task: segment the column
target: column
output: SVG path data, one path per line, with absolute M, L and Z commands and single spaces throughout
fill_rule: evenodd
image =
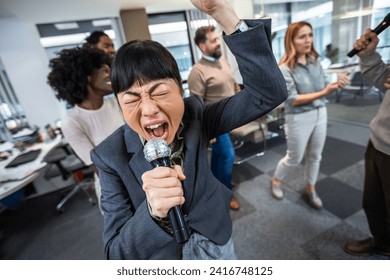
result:
M 122 23 L 123 29 L 125 36 L 126 42 L 132 40 L 138 39 L 140 40 L 151 39 L 148 27 L 149 23 L 148 20 L 148 16 L 145 9 L 135 9 L 131 10 L 120 10 L 120 16 Z

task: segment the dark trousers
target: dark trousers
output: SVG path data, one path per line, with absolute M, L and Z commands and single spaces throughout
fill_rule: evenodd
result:
M 368 222 L 370 230 L 374 238 L 378 245 L 390 248 L 390 155 L 385 154 L 375 149 L 371 141 L 369 141 L 365 155 L 365 176 L 363 196 L 363 206 Z
M 234 162 L 234 149 L 230 137 L 229 133 L 220 135 L 216 138 L 216 142 L 212 144 L 211 165 L 211 169 L 214 176 L 228 188 L 231 189 L 232 171 L 233 166 Z

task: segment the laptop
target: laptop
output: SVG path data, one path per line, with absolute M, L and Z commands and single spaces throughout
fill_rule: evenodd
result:
M 41 152 L 41 149 L 36 149 L 38 150 L 30 150 L 21 154 L 20 154 L 10 162 L 7 164 L 5 168 L 10 168 L 33 161 L 38 157 Z

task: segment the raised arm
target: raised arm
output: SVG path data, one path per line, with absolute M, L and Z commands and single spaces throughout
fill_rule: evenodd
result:
M 215 19 L 220 26 L 222 30 L 228 35 L 236 31 L 236 26 L 240 20 L 236 13 L 226 0 L 191 0 L 192 4 L 198 9 L 209 15 Z
M 353 47 L 359 51 L 357 55 L 360 57 L 360 65 L 361 71 L 364 77 L 380 90 L 385 93 L 388 88 L 390 87 L 389 83 L 390 73 L 390 68 L 388 68 L 381 58 L 381 56 L 376 51 L 379 40 L 376 33 L 369 29 L 367 29 L 365 33 L 356 41 Z

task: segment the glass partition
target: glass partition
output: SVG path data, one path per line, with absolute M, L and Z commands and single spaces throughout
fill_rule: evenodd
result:
M 175 59 L 179 67 L 180 73 L 183 80 L 186 81 L 193 63 L 192 52 L 192 48 L 189 37 L 188 32 L 187 18 L 185 12 L 173 12 L 175 13 L 153 14 L 149 14 L 149 30 L 152 40 L 157 41 L 167 48 L 171 53 Z
M 70 22 L 62 22 L 42 24 L 36 24 L 40 35 L 40 41 L 46 52 L 48 59 L 54 58 L 59 51 L 66 48 L 71 48 L 80 46 L 85 42 L 85 38 L 90 35 L 91 32 L 98 30 L 105 32 L 113 41 L 116 48 L 117 48 L 122 44 L 123 40 L 120 36 L 120 33 L 118 29 L 118 18 L 100 18 L 102 19 L 85 20 L 81 20 Z
M 9 141 L 11 140 L 11 133 L 14 133 L 27 126 L 28 124 L 25 114 L 15 93 L 6 72 L 1 59 L 0 60 L 0 142 Z
M 366 28 L 375 28 L 390 11 L 390 1 L 386 0 L 358 0 L 354 1 L 346 0 L 342 0 L 332 1 L 326 0 L 286 2 L 266 0 L 254 0 L 254 10 L 256 18 L 267 17 L 272 17 L 272 30 L 274 33 L 273 46 L 273 50 L 276 60 L 279 61 L 284 52 L 284 37 L 287 26 L 293 22 L 300 21 L 307 21 L 312 24 L 315 42 L 314 43 L 316 50 L 320 53 L 320 60 L 329 59 L 331 63 L 349 63 L 357 58 L 350 59 L 345 56 L 355 41 Z M 378 49 L 385 61 L 390 62 L 390 32 L 384 32 L 379 35 L 380 41 Z

